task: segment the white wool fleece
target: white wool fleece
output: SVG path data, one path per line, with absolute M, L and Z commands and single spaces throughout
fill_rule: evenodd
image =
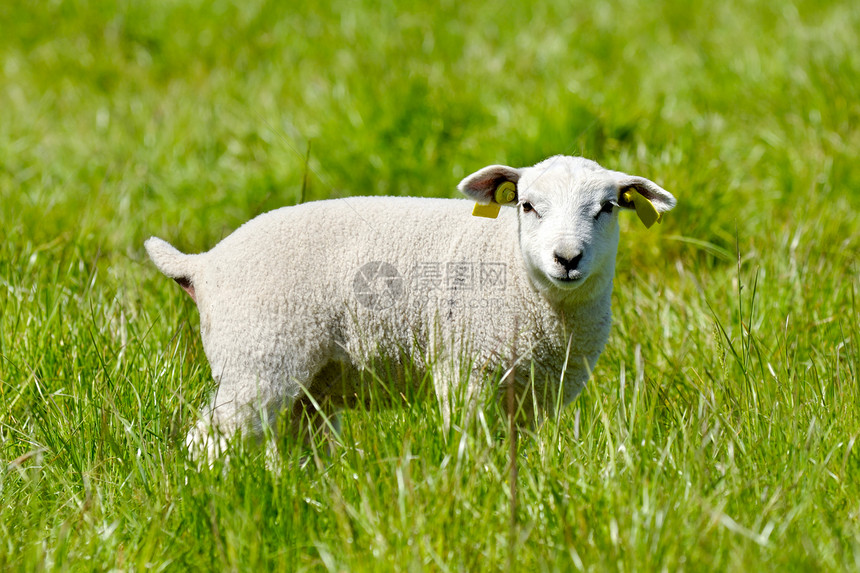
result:
M 242 426 L 259 431 L 260 413 L 292 408 L 306 396 L 330 413 L 371 392 L 359 386 L 377 383 L 372 376 L 359 377 L 359 371 L 380 358 L 395 366 L 404 359 L 430 370 L 447 420 L 450 393 L 463 385 L 468 392 L 517 360 L 517 386 L 526 388 L 532 370 L 540 409 L 553 406 L 557 394 L 566 405 L 579 394 L 605 345 L 611 325 L 610 300 L 619 233 L 618 210 L 644 206 L 659 214 L 674 207 L 674 197 L 651 181 L 604 169 L 587 159 L 557 156 L 529 168 L 489 166 L 462 180 L 458 189 L 482 204 L 511 199 L 496 219 L 473 217 L 470 201 L 390 197 L 360 197 L 314 202 L 275 210 L 249 221 L 205 254 L 185 255 L 154 236 L 146 242 L 147 251 L 158 268 L 185 288 L 198 304 L 204 349 L 219 387 L 202 421 L 189 433 L 189 444 L 204 443 L 210 423 L 226 436 Z M 514 197 L 496 198 L 495 190 L 508 181 L 517 189 Z

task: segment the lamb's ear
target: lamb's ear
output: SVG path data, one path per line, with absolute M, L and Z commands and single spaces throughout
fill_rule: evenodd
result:
M 618 203 L 620 207 L 628 209 L 635 209 L 642 222 L 649 228 L 656 222 L 660 222 L 663 213 L 672 209 L 676 204 L 676 200 L 672 194 L 653 182 L 643 177 L 629 175 L 616 172 L 617 182 L 619 188 Z
M 501 165 L 493 165 L 484 168 L 466 177 L 458 184 L 458 190 L 477 201 L 472 215 L 494 218 L 498 215 L 500 205 L 515 205 L 517 201 L 517 189 L 516 185 L 521 175 L 521 170 Z

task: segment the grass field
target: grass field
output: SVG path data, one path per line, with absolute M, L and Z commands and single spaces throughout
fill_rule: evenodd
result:
M 77 1 L 0 3 L 0 568 L 7 570 L 528 570 L 860 570 L 860 215 L 860 4 L 853 2 L 727 0 L 721 3 L 657 2 L 442 2 L 418 9 L 406 2 Z M 181 441 L 212 384 L 192 301 L 148 262 L 141 243 L 154 233 L 189 251 L 205 250 L 255 214 L 299 201 L 370 193 L 454 197 L 459 178 L 487 164 L 529 165 L 555 153 L 582 154 L 615 169 L 650 177 L 676 195 L 680 205 L 655 230 L 625 216 L 615 285 L 613 333 L 588 388 L 570 408 L 519 442 L 516 520 L 511 526 L 506 432 L 497 417 L 446 433 L 432 400 L 345 415 L 342 446 L 329 457 L 297 454 L 277 471 L 267 469 L 258 449 L 237 444 L 229 469 L 191 470 Z

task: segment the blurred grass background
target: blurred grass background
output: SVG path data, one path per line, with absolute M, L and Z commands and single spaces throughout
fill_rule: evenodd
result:
M 0 523 L 0 567 L 11 570 L 191 569 L 492 570 L 510 566 L 543 570 L 662 570 L 857 569 L 860 565 L 860 489 L 857 289 L 860 209 L 860 7 L 854 2 L 555 2 L 444 2 L 422 7 L 400 2 L 131 1 L 0 2 Z M 306 200 L 370 194 L 454 197 L 459 178 L 487 164 L 529 165 L 555 153 L 585 155 L 610 168 L 650 177 L 675 194 L 680 204 L 655 232 L 625 218 L 614 293 L 614 333 L 587 392 L 566 412 L 521 445 L 519 505 L 513 543 L 508 523 L 505 445 L 477 426 L 445 441 L 433 403 L 347 415 L 344 446 L 329 460 L 268 471 L 256 451 L 239 448 L 230 470 L 187 471 L 180 439 L 211 386 L 192 303 L 147 262 L 141 242 L 155 233 L 187 251 L 204 251 L 253 215 L 299 201 L 307 178 Z

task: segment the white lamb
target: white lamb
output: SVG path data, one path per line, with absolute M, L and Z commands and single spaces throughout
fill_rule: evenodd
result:
M 495 220 L 475 217 L 467 200 L 385 197 L 359 197 L 321 201 L 283 208 L 255 217 L 207 252 L 188 256 L 155 236 L 145 243 L 150 257 L 164 274 L 176 280 L 198 304 L 202 343 L 219 387 L 199 423 L 188 434 L 189 447 L 205 446 L 211 458 L 218 450 L 208 439 L 213 425 L 225 440 L 241 427 L 259 434 L 262 420 L 282 410 L 318 407 L 328 415 L 369 394 L 367 385 L 381 383 L 359 372 L 381 359 L 395 368 L 406 360 L 430 371 L 445 419 L 449 420 L 452 393 L 463 389 L 468 395 L 488 381 L 499 385 L 499 374 L 517 361 L 515 389 L 537 399 L 538 411 L 570 403 L 582 390 L 603 349 L 611 327 L 610 301 L 619 235 L 618 210 L 635 208 L 648 227 L 676 204 L 672 195 L 648 179 L 605 169 L 585 158 L 554 156 L 530 168 L 490 165 L 463 179 L 457 189 L 478 202 L 476 213 L 495 218 L 499 202 L 508 206 Z M 403 376 L 384 381 L 397 396 Z

